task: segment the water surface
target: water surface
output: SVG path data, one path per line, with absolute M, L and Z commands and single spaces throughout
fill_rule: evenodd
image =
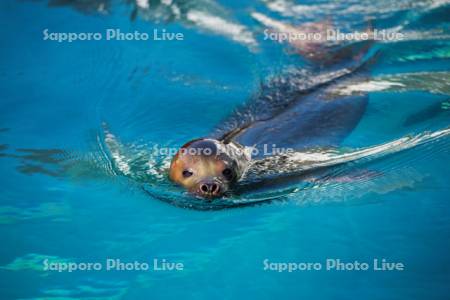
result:
M 0 127 L 0 232 L 3 246 L 0 250 L 0 294 L 2 299 L 178 299 L 244 298 L 393 299 L 447 299 L 449 292 L 450 266 L 449 167 L 449 138 L 443 134 L 450 124 L 450 76 L 449 2 L 445 1 L 309 1 L 298 3 L 286 0 L 267 1 L 151 1 L 148 8 L 143 1 L 7 1 L 0 3 L 2 21 Z M 370 80 L 366 82 L 348 82 L 335 92 L 345 94 L 368 92 L 369 105 L 360 124 L 344 142 L 342 151 L 370 148 L 410 137 L 427 140 L 416 147 L 398 147 L 373 159 L 355 161 L 326 173 L 320 181 L 303 181 L 232 198 L 236 200 L 262 200 L 276 198 L 274 202 L 243 208 L 203 211 L 175 206 L 160 200 L 165 196 L 185 200 L 183 191 L 172 186 L 163 175 L 147 191 L 140 182 L 121 175 L 103 147 L 104 125 L 133 153 L 150 149 L 154 145 L 179 146 L 191 139 L 207 135 L 236 107 L 251 97 L 265 77 L 277 75 L 288 67 L 303 66 L 304 61 L 286 51 L 287 46 L 263 40 L 263 26 L 252 17 L 256 12 L 284 22 L 297 23 L 327 19 L 331 15 L 336 25 L 347 30 L 365 28 L 369 17 L 374 28 L 407 33 L 408 38 L 400 42 L 376 43 L 379 56 L 370 69 Z M 181 272 L 132 271 L 126 272 L 99 271 L 63 273 L 42 271 L 45 258 L 53 261 L 92 262 L 113 258 L 129 261 L 151 262 L 153 258 L 184 262 L 185 270 Z M 264 271 L 263 259 L 275 262 L 325 262 L 329 257 L 349 261 L 371 262 L 376 258 L 403 263 L 407 267 L 402 272 L 284 272 Z M 123 31 L 151 32 L 155 29 L 184 33 L 185 41 L 100 41 L 64 43 L 44 41 L 42 31 L 47 28 L 56 32 L 103 32 L 109 28 L 119 28 Z

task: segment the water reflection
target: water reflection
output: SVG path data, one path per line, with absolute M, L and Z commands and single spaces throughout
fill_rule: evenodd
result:
M 165 23 L 178 22 L 187 27 L 193 27 L 198 30 L 223 36 L 250 48 L 256 47 L 256 41 L 253 33 L 244 25 L 235 19 L 227 9 L 217 2 L 212 0 L 137 0 L 123 0 L 122 3 L 130 7 L 130 13 L 129 17 L 132 21 L 139 17 L 144 20 L 154 23 Z M 67 6 L 86 14 L 107 14 L 112 12 L 113 8 L 110 0 L 93 0 L 89 1 L 77 0 L 49 0 L 49 7 L 56 7 Z

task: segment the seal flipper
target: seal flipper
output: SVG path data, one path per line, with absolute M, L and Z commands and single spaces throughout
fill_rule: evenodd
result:
M 271 154 L 266 151 L 267 147 L 278 148 L 291 148 L 295 150 L 300 150 L 313 147 L 337 147 L 342 141 L 356 126 L 364 114 L 368 101 L 368 95 L 364 93 L 349 95 L 339 95 L 335 91 L 345 80 L 343 79 L 324 87 L 295 93 L 285 96 L 293 98 L 268 114 L 258 114 L 258 110 L 249 111 L 247 122 L 239 124 L 238 120 L 243 114 L 238 112 L 229 119 L 228 123 L 233 125 L 233 119 L 236 125 L 217 138 L 225 142 L 233 140 L 244 146 L 256 147 L 259 155 L 255 158 Z M 367 80 L 366 75 L 364 73 L 349 77 L 350 79 Z M 258 98 L 256 103 L 260 102 L 260 106 L 264 106 L 264 98 Z M 284 91 L 277 91 L 280 95 Z
M 328 72 L 327 80 L 318 79 L 321 73 L 309 74 L 317 81 L 311 84 L 308 77 L 300 71 L 288 73 L 286 77 L 271 81 L 266 85 L 262 86 L 260 91 L 243 110 L 238 111 L 225 123 L 228 130 L 217 138 L 226 141 L 233 140 L 245 146 L 256 147 L 260 158 L 266 147 L 287 148 L 300 150 L 312 147 L 336 147 L 356 126 L 364 113 L 368 99 L 367 95 L 361 93 L 354 95 L 336 96 L 334 90 L 340 87 L 336 83 L 343 84 L 349 78 L 363 81 L 367 79 L 367 66 L 375 56 L 371 57 L 369 51 L 372 41 L 367 41 L 342 45 L 330 45 L 324 42 L 308 42 L 292 45 L 302 54 L 308 54 L 304 51 L 311 51 L 319 49 L 321 64 L 316 66 L 323 74 Z M 297 28 L 274 20 L 260 14 L 256 14 L 260 22 L 279 31 L 319 30 L 324 31 L 330 27 L 329 23 L 310 24 Z
M 315 72 L 304 69 L 293 69 L 289 68 L 280 75 L 269 79 L 266 83 L 262 84 L 258 92 L 251 97 L 243 106 L 239 107 L 214 130 L 210 137 L 218 140 L 227 141 L 231 140 L 236 136 L 251 127 L 253 123 L 266 121 L 273 118 L 293 106 L 298 104 L 301 99 L 333 85 L 338 88 L 338 83 L 345 83 L 347 79 L 352 79 L 353 85 L 355 81 L 363 81 L 367 80 L 367 66 L 376 59 L 376 55 L 365 60 L 356 62 L 350 61 L 354 66 L 350 69 L 344 66 L 339 66 L 338 70 L 321 70 Z M 327 98 L 337 98 L 328 94 Z
M 290 108 L 278 115 L 268 120 L 255 122 L 245 129 L 234 136 L 234 140 L 242 145 L 255 147 L 258 151 L 259 157 L 269 155 L 271 155 L 270 148 L 290 148 L 296 150 L 300 150 L 315 147 L 337 147 L 342 141 L 354 128 L 358 123 L 364 113 L 367 103 L 367 95 L 357 95 L 347 96 L 335 99 L 329 99 L 327 94 L 322 91 L 318 91 L 303 98 L 295 103 Z

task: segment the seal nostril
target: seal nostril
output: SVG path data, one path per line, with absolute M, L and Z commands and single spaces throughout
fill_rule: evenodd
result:
M 217 184 L 212 184 L 211 188 L 211 192 L 213 192 L 213 193 L 217 191 L 218 189 L 218 188 Z
M 200 188 L 202 191 L 206 193 L 207 191 L 208 193 L 208 186 L 206 184 L 202 184 Z

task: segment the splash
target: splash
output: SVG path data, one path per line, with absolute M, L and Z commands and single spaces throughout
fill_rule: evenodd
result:
M 235 41 L 252 47 L 256 47 L 257 43 L 251 31 L 247 30 L 247 28 L 241 24 L 235 23 L 215 15 L 209 14 L 210 13 L 194 10 L 190 10 L 186 16 L 188 21 L 193 23 L 202 29 L 207 30 L 219 35 L 225 36 Z
M 316 19 L 321 16 L 346 17 L 350 15 L 361 15 L 366 18 L 376 16 L 388 16 L 401 11 L 411 10 L 420 11 L 421 13 L 444 6 L 450 3 L 448 0 L 423 0 L 415 1 L 405 0 L 395 1 L 385 0 L 374 2 L 369 0 L 357 1 L 350 1 L 329 3 L 309 4 L 310 5 L 297 4 L 293 1 L 289 0 L 263 0 L 268 9 L 285 17 L 295 17 L 301 19 Z
M 450 95 L 450 81 L 447 80 L 450 76 L 450 72 L 443 71 L 445 72 L 427 72 L 407 73 L 379 76 L 363 82 L 350 80 L 337 84 L 333 89 L 333 93 L 341 95 L 351 95 L 363 92 L 381 92 L 379 91 L 394 92 L 423 91 L 435 94 Z
M 373 180 L 383 178 L 382 173 L 372 171 L 360 172 L 351 171 L 359 164 L 366 164 L 419 146 L 436 142 L 450 136 L 450 127 L 442 130 L 411 135 L 378 145 L 354 150 L 333 149 L 329 150 L 315 149 L 308 151 L 272 156 L 252 162 L 239 182 L 234 194 L 218 200 L 208 201 L 190 195 L 169 183 L 167 179 L 168 163 L 161 163 L 170 161 L 170 156 L 158 156 L 140 151 L 138 157 L 133 158 L 132 152 L 119 144 L 118 140 L 111 140 L 113 135 L 108 135 L 108 145 L 112 146 L 111 155 L 112 163 L 119 169 L 126 170 L 121 175 L 140 181 L 145 192 L 151 196 L 175 206 L 200 210 L 213 210 L 247 206 L 289 199 L 306 191 L 310 194 L 320 186 L 328 185 L 332 183 L 340 186 L 344 183 L 350 183 L 356 181 L 364 182 L 369 186 Z M 402 178 L 396 186 L 384 185 L 385 190 L 411 186 L 414 182 L 414 178 L 424 179 L 410 170 Z M 284 187 L 254 193 L 262 186 L 266 186 L 272 184 L 284 183 Z M 132 174 L 130 170 L 137 170 L 137 174 Z M 122 153 L 113 152 L 121 149 Z M 129 157 L 124 159 L 125 152 Z M 118 156 L 120 161 L 114 161 Z M 144 167 L 138 164 L 144 162 Z M 123 168 L 125 161 L 127 166 Z M 342 167 L 338 171 L 336 167 Z
M 450 133 L 450 127 L 442 130 L 431 132 L 425 132 L 420 134 L 407 136 L 396 140 L 379 145 L 345 152 L 337 150 L 318 152 L 313 151 L 309 152 L 295 152 L 288 155 L 274 156 L 259 160 L 254 161 L 249 168 L 243 181 L 259 181 L 262 177 L 283 176 L 296 174 L 322 168 L 335 166 L 352 162 L 373 160 L 418 146 L 436 141 L 442 138 L 447 137 Z

